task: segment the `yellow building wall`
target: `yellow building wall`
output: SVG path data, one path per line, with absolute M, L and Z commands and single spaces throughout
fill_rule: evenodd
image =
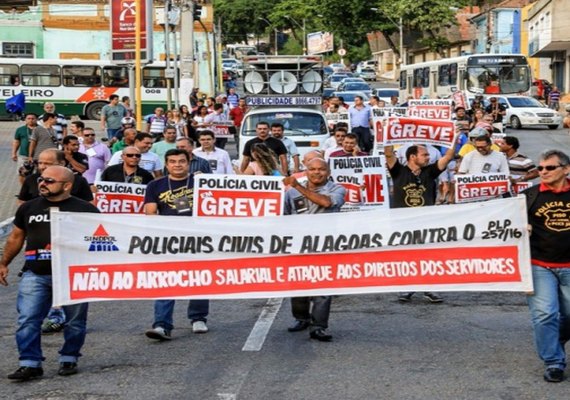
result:
M 530 4 L 521 8 L 521 21 L 523 21 L 523 24 L 521 24 L 521 53 L 527 56 L 528 61 L 531 68 L 533 78 L 540 78 L 540 58 L 531 58 L 528 53 L 529 47 L 529 32 L 528 27 L 526 21 L 528 18 L 528 13 L 531 8 L 536 4 L 531 2 Z

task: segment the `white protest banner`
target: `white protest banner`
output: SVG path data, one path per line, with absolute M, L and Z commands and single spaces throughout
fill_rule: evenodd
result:
M 385 160 L 383 156 L 367 156 L 365 157 L 333 157 L 329 159 L 329 163 L 331 170 L 331 177 L 334 182 L 340 184 L 346 189 L 345 202 L 341 210 L 345 211 L 368 210 L 372 208 L 389 208 L 389 193 L 387 179 L 387 172 L 385 168 Z
M 51 211 L 51 225 L 54 305 L 115 299 L 258 298 L 414 291 L 532 291 L 525 199 L 521 196 L 478 203 L 347 213 L 335 213 L 256 218 L 198 218 L 178 216 L 112 215 Z
M 284 192 L 283 177 L 238 175 L 199 174 L 194 176 L 194 199 L 193 216 L 202 217 L 242 217 L 275 216 L 282 215 L 284 204 Z
M 412 117 L 429 119 L 450 120 L 452 116 L 452 99 L 423 99 L 421 100 L 409 100 L 409 106 L 407 112 L 407 116 Z
M 453 121 L 443 120 L 435 120 L 404 117 L 389 117 L 384 132 L 384 145 L 405 144 L 413 143 L 414 144 L 429 144 L 437 146 L 451 147 L 454 142 L 455 132 L 455 125 Z
M 455 194 L 456 202 L 460 203 L 481 201 L 496 198 L 510 191 L 510 180 L 508 174 L 495 173 L 491 174 L 474 174 L 466 175 L 456 174 Z
M 507 135 L 504 133 L 492 133 L 491 135 L 491 139 L 493 143 L 498 145 L 501 144 L 504 139 Z
M 96 181 L 95 184 L 97 191 L 94 195 L 95 199 L 95 204 L 101 213 L 108 213 L 112 214 L 121 213 L 144 213 L 144 198 L 147 185 L 100 181 Z
M 233 138 L 234 136 L 232 130 L 234 126 L 232 121 L 228 121 L 224 122 L 216 122 L 209 126 L 209 129 L 213 131 L 215 135 L 216 138 Z
M 350 129 L 350 114 L 347 112 L 343 113 L 341 112 L 339 113 L 326 113 L 327 125 L 328 123 L 329 129 L 333 129 L 336 124 L 340 122 L 346 123 Z

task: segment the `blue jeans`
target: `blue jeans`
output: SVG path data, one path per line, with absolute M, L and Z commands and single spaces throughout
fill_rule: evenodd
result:
M 173 323 L 173 313 L 175 302 L 175 300 L 156 300 L 154 304 L 154 319 L 153 328 L 160 327 L 170 331 L 174 328 Z M 188 306 L 187 315 L 191 322 L 201 321 L 206 322 L 209 311 L 209 300 L 190 300 Z
M 19 354 L 20 366 L 39 367 L 44 359 L 41 347 L 41 323 L 48 313 L 52 302 L 52 275 L 37 275 L 30 271 L 25 271 L 20 281 L 17 300 L 18 320 L 18 328 L 16 332 L 16 338 Z M 64 306 L 63 309 L 68 320 L 64 330 L 64 343 L 59 352 L 59 362 L 76 362 L 81 355 L 80 351 L 85 341 L 88 303 L 69 306 Z
M 64 324 L 66 320 L 65 314 L 63 310 L 63 308 L 57 307 L 58 308 L 52 307 L 49 311 L 47 318 L 50 321 L 54 323 Z
M 570 268 L 545 268 L 533 264 L 532 271 L 534 286 L 534 295 L 527 297 L 531 314 L 537 351 L 539 356 L 547 368 L 559 368 L 564 370 L 566 366 L 566 357 L 564 345 L 570 338 Z
M 122 128 L 111 129 L 113 128 L 108 128 L 106 129 L 107 133 L 107 136 L 109 140 L 114 138 L 118 135 L 117 134 L 121 129 Z

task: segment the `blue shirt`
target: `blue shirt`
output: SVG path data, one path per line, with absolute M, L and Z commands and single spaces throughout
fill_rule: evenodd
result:
M 351 106 L 348 111 L 350 115 L 351 121 L 351 127 L 354 128 L 360 127 L 369 128 L 370 126 L 369 122 L 370 120 L 371 110 L 369 106 L 366 105 L 360 109 L 358 109 L 354 106 Z

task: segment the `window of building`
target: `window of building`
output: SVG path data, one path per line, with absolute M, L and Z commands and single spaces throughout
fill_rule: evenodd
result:
M 2 55 L 5 57 L 31 58 L 33 58 L 33 43 L 27 42 L 2 42 Z

